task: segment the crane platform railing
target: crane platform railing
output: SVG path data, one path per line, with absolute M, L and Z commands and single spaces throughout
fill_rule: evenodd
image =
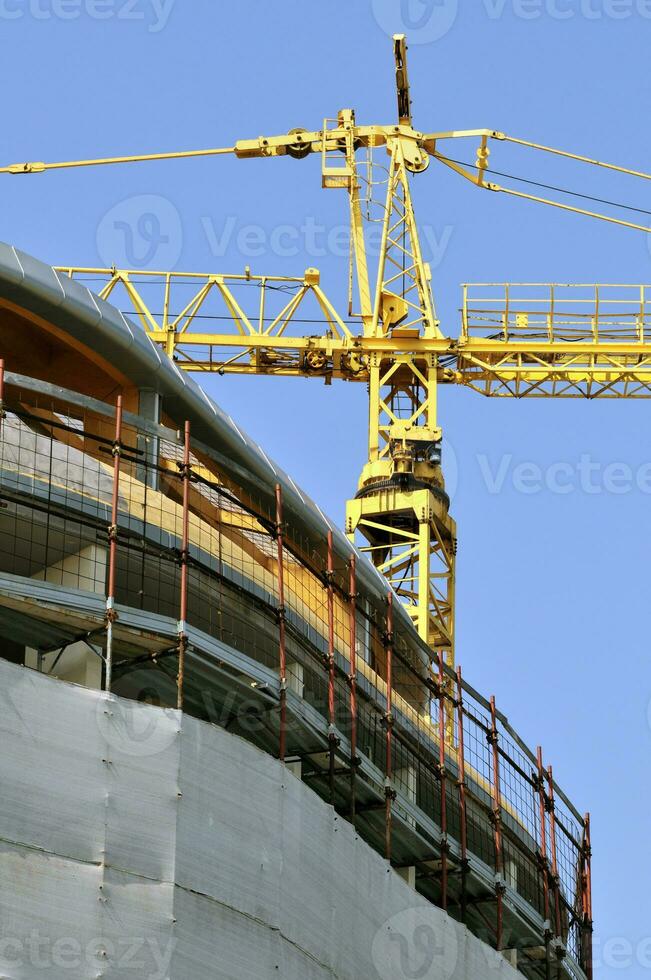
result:
M 569 343 L 644 344 L 651 339 L 651 285 L 638 284 L 484 283 L 463 284 L 462 341 L 481 339 L 520 342 L 529 345 L 533 342 L 565 344 Z

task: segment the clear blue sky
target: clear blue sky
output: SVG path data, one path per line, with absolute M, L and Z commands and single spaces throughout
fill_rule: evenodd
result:
M 643 0 L 418 0 L 309 0 L 0 0 L 3 100 L 2 161 L 57 159 L 230 144 L 236 139 L 318 126 L 342 106 L 355 107 L 360 121 L 389 122 L 395 116 L 390 32 L 407 30 L 416 126 L 429 130 L 487 127 L 642 169 L 651 169 L 649 128 L 651 3 Z M 458 568 L 458 657 L 469 680 L 497 702 L 531 745 L 541 741 L 561 783 L 580 808 L 593 814 L 597 977 L 651 978 L 649 788 L 651 669 L 647 636 L 651 495 L 634 482 L 651 458 L 648 421 L 651 405 L 641 402 L 489 401 L 465 391 L 449 390 L 442 394 L 441 418 L 458 478 L 452 499 L 460 537 Z M 346 269 L 333 236 L 346 221 L 345 196 L 320 190 L 319 160 L 236 161 L 227 158 L 51 174 L 2 180 L 2 238 L 54 264 L 122 263 L 130 252 L 155 266 L 190 269 L 300 274 L 307 265 L 320 265 L 327 290 L 339 297 Z M 651 255 L 647 236 L 476 190 L 434 165 L 413 185 L 444 331 L 456 336 L 462 281 L 651 281 Z M 216 378 L 207 385 L 212 394 L 339 520 L 366 453 L 364 386 Z M 517 157 L 517 172 L 651 208 L 647 183 L 564 171 L 550 160 Z M 555 492 L 548 467 L 563 461 L 577 473 L 584 459 L 598 465 L 596 492 L 585 492 L 578 474 L 569 493 Z M 142 243 L 139 217 L 153 207 L 166 242 Z M 541 468 L 541 485 L 523 494 L 515 467 L 530 462 Z M 260 255 L 246 255 L 241 231 L 250 224 L 261 229 Z M 606 467 L 626 463 L 634 479 L 623 490 Z M 303 229 L 317 226 L 317 256 Z M 502 466 L 503 482 L 497 489 L 487 477 Z

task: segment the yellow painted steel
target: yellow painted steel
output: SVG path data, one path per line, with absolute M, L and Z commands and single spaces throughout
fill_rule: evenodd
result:
M 651 397 L 651 347 L 648 286 L 466 285 L 460 333 L 456 340 L 442 334 L 431 294 L 430 271 L 422 256 L 410 188 L 410 176 L 423 172 L 434 159 L 480 188 L 500 192 L 635 229 L 649 230 L 643 225 L 489 182 L 490 142 L 509 143 L 646 180 L 651 175 L 485 129 L 424 133 L 413 128 L 405 37 L 394 36 L 398 122 L 388 126 L 359 126 L 352 109 L 344 109 L 316 130 L 294 129 L 286 134 L 239 141 L 228 147 L 53 163 L 26 163 L 0 168 L 0 173 L 25 174 L 54 169 L 228 154 L 241 158 L 320 156 L 322 187 L 344 191 L 348 199 L 351 235 L 347 314 L 341 313 L 322 288 L 318 269 L 307 269 L 301 277 L 256 276 L 251 274 L 181 273 L 70 267 L 60 270 L 92 284 L 100 279 L 100 296 L 119 303 L 120 292 L 152 340 L 185 371 L 321 378 L 328 385 L 335 379 L 366 383 L 369 391 L 368 457 L 354 498 L 347 503 L 346 529 L 351 538 L 360 537 L 377 567 L 387 576 L 436 658 L 442 649 L 449 664 L 454 663 L 454 576 L 457 531 L 449 512 L 440 459 L 442 434 L 437 415 L 438 384 L 458 384 L 492 397 Z M 468 139 L 479 140 L 473 164 L 460 162 L 440 146 Z M 381 223 L 382 235 L 378 267 L 370 272 L 366 235 L 373 220 Z M 379 152 L 389 158 L 380 166 Z

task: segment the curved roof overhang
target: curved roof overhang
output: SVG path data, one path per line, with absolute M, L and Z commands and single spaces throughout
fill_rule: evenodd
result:
M 318 506 L 207 394 L 197 382 L 160 351 L 143 329 L 79 282 L 12 246 L 0 242 L 0 306 L 8 306 L 41 323 L 77 350 L 83 349 L 90 360 L 102 360 L 113 377 L 125 377 L 133 386 L 156 391 L 163 397 L 164 411 L 180 425 L 186 420 L 190 421 L 194 437 L 216 451 L 232 465 L 238 481 L 244 476 L 251 490 L 264 500 L 272 514 L 276 483 L 282 487 L 285 519 L 288 525 L 314 541 L 314 546 L 325 555 L 327 533 L 332 530 L 335 553 L 342 562 L 347 562 L 352 551 L 356 553 L 358 590 L 377 607 L 384 603 L 389 585 L 366 556 L 359 552 Z M 429 650 L 420 639 L 407 612 L 396 602 L 396 616 L 423 657 Z M 0 345 L 0 355 L 10 355 L 5 366 L 11 371 L 10 354 Z

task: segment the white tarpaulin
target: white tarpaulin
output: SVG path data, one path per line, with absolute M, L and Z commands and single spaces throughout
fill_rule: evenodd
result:
M 149 980 L 357 980 L 476 980 L 517 977 L 506 961 L 414 892 L 332 809 L 274 759 L 234 735 L 176 712 L 137 704 L 64 683 L 0 660 L 1 734 L 0 781 L 0 978 L 19 980 L 109 977 Z

